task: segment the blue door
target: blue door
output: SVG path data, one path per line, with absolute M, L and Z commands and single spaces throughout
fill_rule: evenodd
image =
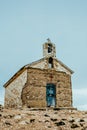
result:
M 57 105 L 56 104 L 56 88 L 54 84 L 47 84 L 46 89 L 46 95 L 47 105 L 48 107 L 53 106 Z

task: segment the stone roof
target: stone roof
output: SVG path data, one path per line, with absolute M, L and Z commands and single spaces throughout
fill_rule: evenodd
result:
M 56 58 L 52 58 L 55 59 L 58 63 L 62 64 L 60 65 L 62 66 L 66 69 L 72 74 L 75 72 L 72 70 L 61 61 Z M 31 66 L 40 62 L 46 59 L 47 59 L 47 57 L 43 57 L 45 58 L 42 58 L 39 60 L 33 62 L 24 66 L 27 68 L 27 67 L 31 67 Z
M 26 70 L 29 68 L 34 68 L 31 66 L 41 62 L 42 61 L 46 59 L 47 59 L 47 57 L 43 57 L 45 58 L 42 58 L 39 60 L 33 62 L 24 66 L 11 77 L 4 85 L 5 88 L 14 80 L 21 74 Z M 63 67 L 66 69 L 72 74 L 74 73 L 71 69 L 62 62 L 56 58 L 52 58 L 54 59 Z M 40 69 L 39 67 L 38 69 Z M 43 68 L 43 70 L 44 70 L 44 69 Z

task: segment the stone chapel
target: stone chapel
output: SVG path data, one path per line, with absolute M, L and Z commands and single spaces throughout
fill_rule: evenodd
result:
M 24 66 L 8 81 L 4 84 L 5 90 L 5 97 L 4 106 L 7 108 L 11 107 L 16 108 L 17 108 L 25 106 L 31 108 L 45 108 L 49 107 L 58 108 L 63 108 L 68 107 L 66 108 L 72 107 L 72 89 L 71 76 L 73 73 L 73 71 L 58 59 L 56 57 L 56 49 L 55 44 L 54 44 L 48 39 L 46 43 L 43 44 L 43 58 L 31 63 Z

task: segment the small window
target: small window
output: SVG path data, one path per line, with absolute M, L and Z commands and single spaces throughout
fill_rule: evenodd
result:
M 52 51 L 52 45 L 50 44 L 48 44 L 48 53 L 51 53 Z
M 53 60 L 50 56 L 49 61 L 49 68 L 53 68 Z

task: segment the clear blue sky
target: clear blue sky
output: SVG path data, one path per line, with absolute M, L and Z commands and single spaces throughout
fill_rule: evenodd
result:
M 0 102 L 3 102 L 4 93 L 3 84 L 15 73 L 23 66 L 27 64 L 42 58 L 42 44 L 47 41 L 45 40 L 49 37 L 50 38 L 52 42 L 56 44 L 57 58 L 60 60 L 69 67 L 75 72 L 72 77 L 73 98 L 73 102 L 74 106 L 81 110 L 86 109 L 87 111 L 87 62 L 86 58 L 87 54 L 87 0 L 4 0 L 0 1 Z

